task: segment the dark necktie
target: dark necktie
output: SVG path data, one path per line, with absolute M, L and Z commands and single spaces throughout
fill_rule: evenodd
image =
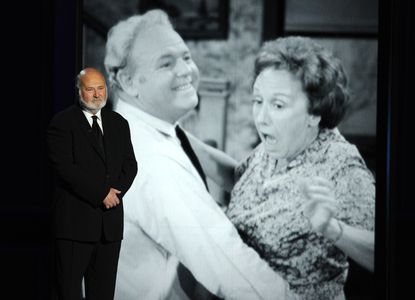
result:
M 95 116 L 92 116 L 93 121 L 92 126 L 92 132 L 93 134 L 99 149 L 104 156 L 105 154 L 103 138 L 103 135 L 101 130 L 97 122 L 97 119 L 98 117 L 94 115 Z
M 176 134 L 181 143 L 181 145 L 184 151 L 189 158 L 199 174 L 203 181 L 207 190 L 209 190 L 207 185 L 206 176 L 203 170 L 199 160 L 196 155 L 184 131 L 177 125 L 175 128 L 176 132 Z
M 183 264 L 179 263 L 177 270 L 180 284 L 183 289 L 190 299 L 195 300 L 221 300 L 219 298 L 209 292 L 204 286 L 197 282 L 193 275 L 191 273 Z M 206 177 L 199 160 L 196 155 L 184 131 L 177 125 L 175 128 L 177 136 L 181 143 L 182 148 L 191 161 L 194 166 L 198 172 L 204 183 L 207 190 L 208 188 Z

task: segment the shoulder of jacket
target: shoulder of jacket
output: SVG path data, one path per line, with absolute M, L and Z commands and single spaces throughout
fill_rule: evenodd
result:
M 103 112 L 112 119 L 124 124 L 129 122 L 127 122 L 127 121 L 122 115 L 115 111 L 110 109 L 104 108 L 103 107 Z
M 77 110 L 81 110 L 76 105 L 72 105 L 58 112 L 52 117 L 51 122 L 52 123 L 59 123 L 63 122 L 70 123 L 69 121 L 74 119 L 74 115 L 76 115 L 77 111 Z

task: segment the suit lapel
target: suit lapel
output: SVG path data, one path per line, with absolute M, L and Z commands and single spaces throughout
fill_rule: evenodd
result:
M 83 132 L 90 143 L 91 145 L 104 162 L 105 164 L 105 153 L 102 153 L 93 135 L 91 126 L 90 125 L 84 114 L 80 108 L 78 110 L 77 116 L 78 120 L 77 120 L 82 132 Z M 104 136 L 104 140 L 105 142 L 105 138 Z

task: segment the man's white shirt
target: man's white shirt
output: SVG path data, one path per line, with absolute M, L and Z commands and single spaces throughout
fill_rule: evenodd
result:
M 130 189 L 123 198 L 124 212 L 124 237 L 122 241 L 117 276 L 115 299 L 120 300 L 186 299 L 178 284 L 176 269 L 179 261 L 189 269 L 197 280 L 211 292 L 225 299 L 285 299 L 286 284 L 253 249 L 244 244 L 233 225 L 205 188 L 204 184 L 197 171 L 180 146 L 180 142 L 175 134 L 174 125 L 168 123 L 144 112 L 120 99 L 114 109 L 129 121 L 133 146 L 138 166 L 138 173 Z

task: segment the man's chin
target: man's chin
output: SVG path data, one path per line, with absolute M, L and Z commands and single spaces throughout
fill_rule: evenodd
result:
M 97 110 L 101 109 L 106 105 L 107 101 L 100 101 L 96 103 L 94 103 L 93 108 L 95 109 L 99 109 Z
M 107 103 L 107 99 L 105 100 L 100 99 L 98 100 L 92 100 L 92 101 L 87 103 L 81 96 L 79 99 L 79 102 L 81 106 L 81 107 L 87 110 L 99 110 L 103 108 L 106 104 Z
M 85 105 L 85 109 L 86 109 L 92 112 L 96 112 L 100 110 L 104 107 L 105 107 L 106 103 L 106 101 L 104 102 L 102 102 L 98 104 L 98 103 L 95 105 Z

